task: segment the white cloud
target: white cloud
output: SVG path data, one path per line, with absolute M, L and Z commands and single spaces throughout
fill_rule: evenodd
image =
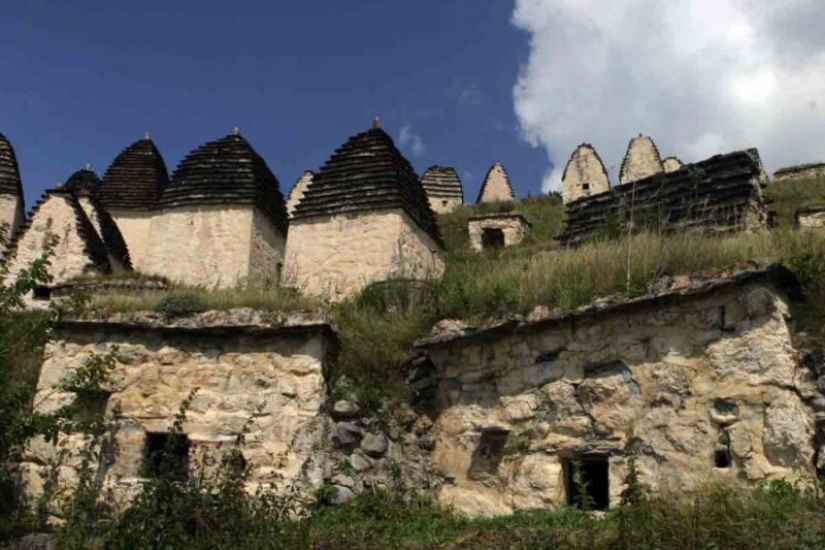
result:
M 790 164 L 825 160 L 825 34 L 821 30 L 825 7 L 821 0 L 614 0 L 517 0 L 512 22 L 530 34 L 530 53 L 514 89 L 515 108 L 523 135 L 532 145 L 544 147 L 556 167 L 546 175 L 542 189 L 558 189 L 565 162 L 579 143 L 592 142 L 607 166 L 614 183 L 629 139 L 641 132 L 652 136 L 664 156 L 673 154 L 690 163 L 714 154 L 754 146 L 759 148 L 768 171 Z
M 419 134 L 414 133 L 409 125 L 403 125 L 400 129 L 398 138 L 400 147 L 403 149 L 409 149 L 411 155 L 416 156 L 422 155 L 425 151 L 425 147 L 422 139 Z

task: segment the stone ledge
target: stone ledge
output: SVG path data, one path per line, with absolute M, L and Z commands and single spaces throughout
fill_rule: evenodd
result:
M 601 298 L 577 309 L 568 311 L 555 311 L 546 306 L 538 306 L 526 317 L 520 315 L 479 326 L 471 326 L 457 320 L 442 320 L 433 327 L 430 336 L 418 340 L 413 344 L 417 348 L 428 348 L 452 343 L 459 340 L 483 340 L 503 334 L 583 318 L 596 317 L 609 312 L 625 311 L 639 307 L 649 307 L 673 300 L 706 294 L 723 288 L 755 282 L 773 282 L 788 290 L 792 297 L 797 296 L 799 284 L 793 273 L 779 263 L 757 259 L 725 269 L 708 270 L 672 277 L 664 277 L 648 286 L 648 295 L 630 299 L 617 295 Z

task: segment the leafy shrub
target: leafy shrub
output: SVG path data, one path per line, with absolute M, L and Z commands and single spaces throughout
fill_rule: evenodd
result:
M 155 306 L 155 311 L 163 314 L 166 319 L 171 320 L 201 312 L 207 310 L 206 306 L 199 296 L 193 293 L 182 293 L 168 295 Z

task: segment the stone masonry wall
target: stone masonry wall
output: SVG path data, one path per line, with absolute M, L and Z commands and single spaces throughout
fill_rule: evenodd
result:
M 574 201 L 584 197 L 603 193 L 609 190 L 609 181 L 603 164 L 596 152 L 591 146 L 581 145 L 574 153 L 569 161 L 564 173 L 563 186 L 563 199 L 565 203 Z M 587 183 L 587 189 L 583 188 Z
M 385 280 L 392 276 L 419 279 L 427 279 L 441 276 L 444 266 L 440 249 L 402 210 L 387 210 L 362 213 L 346 214 L 302 220 L 290 226 L 284 275 L 285 284 L 296 287 L 306 294 L 336 300 L 340 300 L 357 292 L 371 282 Z
M 249 488 L 263 486 L 279 491 L 294 483 L 319 484 L 323 474 L 323 461 L 316 461 L 315 453 L 324 444 L 325 420 L 318 414 L 326 396 L 325 369 L 330 340 L 322 325 L 283 329 L 207 326 L 194 330 L 87 324 L 83 323 L 61 327 L 47 347 L 37 389 L 37 410 L 46 413 L 74 399 L 74 394 L 54 390 L 60 380 L 94 354 L 113 352 L 118 361 L 107 388 L 109 392 L 105 407 L 117 451 L 98 473 L 104 495 L 119 508 L 133 497 L 141 479 L 147 433 L 167 433 L 181 404 L 197 387 L 182 429 L 192 444 L 188 453 L 191 472 L 218 464 L 223 453 L 234 444 L 238 435 L 247 430 L 242 452 L 250 469 Z M 35 498 L 42 492 L 47 474 L 56 470 L 61 485 L 71 488 L 76 481 L 83 436 L 62 434 L 56 447 L 39 438 L 32 441 L 21 465 L 28 497 Z M 255 323 L 256 314 L 244 309 L 231 313 L 242 323 Z M 62 461 L 58 449 L 69 450 Z
M 652 139 L 646 136 L 640 136 L 632 139 L 628 148 L 620 173 L 620 184 L 624 184 L 642 179 L 657 174 L 662 173 L 664 170 L 660 156 Z
M 507 175 L 502 165 L 496 164 L 490 170 L 482 187 L 482 191 L 478 199 L 477 203 L 498 202 L 513 200 L 513 192 Z
M 9 239 L 23 221 L 23 211 L 21 202 L 19 198 L 15 196 L 6 194 L 0 194 L 0 225 L 5 225 L 7 229 L 6 237 Z M 0 258 L 2 258 L 3 248 L 0 244 Z
M 264 216 L 259 210 L 255 210 L 253 218 L 252 250 L 249 261 L 250 269 L 249 275 L 251 279 L 275 284 L 279 284 L 284 260 L 286 239 L 273 225 L 268 217 Z
M 825 164 L 815 164 L 813 165 L 807 165 L 802 167 L 779 170 L 775 172 L 774 179 L 776 183 L 783 181 L 791 181 L 796 180 L 821 178 L 825 177 Z
M 461 207 L 463 203 L 461 197 L 445 197 L 429 196 L 428 198 L 431 209 L 437 214 L 445 214 L 453 212 L 457 208 Z
M 814 472 L 814 411 L 803 402 L 799 388 L 806 373 L 797 364 L 786 319 L 789 312 L 784 298 L 770 284 L 751 284 L 657 307 L 557 322 L 478 341 L 457 341 L 428 349 L 438 372 L 440 414 L 434 426 L 433 468 L 447 480 L 439 495 L 440 502 L 472 515 L 493 515 L 533 508 L 553 508 L 567 504 L 563 461 L 596 455 L 608 457 L 610 503 L 617 504 L 627 470 L 628 440 L 632 432 L 640 477 L 655 489 L 690 491 L 710 480 L 812 479 Z M 479 456 L 481 440 L 489 433 L 506 434 L 504 451 L 498 457 Z M 714 452 L 729 452 L 731 468 L 715 468 Z
M 811 210 L 800 209 L 796 214 L 795 226 L 799 230 L 821 230 L 825 229 L 825 207 L 819 207 L 821 208 L 809 209 Z
M 150 241 L 150 237 L 153 214 L 149 212 L 141 212 L 130 210 L 109 209 L 109 212 L 119 228 L 128 248 L 133 268 L 137 271 L 145 273 L 150 272 L 152 242 Z
M 158 211 L 152 221 L 150 234 L 151 252 L 146 271 L 151 274 L 164 276 L 175 282 L 210 287 L 232 287 L 263 271 L 277 272 L 277 262 L 269 265 L 275 258 L 276 253 L 283 250 L 283 242 L 278 242 L 271 232 L 260 231 L 262 221 L 255 218 L 260 215 L 250 206 L 188 206 Z M 266 252 L 256 267 L 251 268 L 253 251 Z
M 52 257 L 49 271 L 53 278 L 53 284 L 58 284 L 86 273 L 94 266 L 85 251 L 85 244 L 78 232 L 75 212 L 65 196 L 53 195 L 44 201 L 31 221 L 31 225 L 18 241 L 16 253 L 9 261 L 9 280 L 13 280 L 19 272 L 29 267 L 31 263 L 43 255 L 47 234 L 52 234 L 59 239 Z
M 529 226 L 524 218 L 519 215 L 494 215 L 485 217 L 471 218 L 468 222 L 469 243 L 470 247 L 473 251 L 480 252 L 484 250 L 483 243 L 483 235 L 484 229 L 501 229 L 504 236 L 504 247 L 511 246 L 520 243 L 523 239 L 527 231 Z

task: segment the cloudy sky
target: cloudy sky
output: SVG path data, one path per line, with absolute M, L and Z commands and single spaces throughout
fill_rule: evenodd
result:
M 514 103 L 521 129 L 529 142 L 544 149 L 553 165 L 547 169 L 542 188 L 557 189 L 567 155 L 581 142 L 590 142 L 597 148 L 614 182 L 629 138 L 642 132 L 653 136 L 663 156 L 675 155 L 688 162 L 740 148 L 758 147 L 769 171 L 787 165 L 825 160 L 825 31 L 825 2 L 819 0 L 638 0 L 517 0 L 511 21 L 529 34 L 529 53 L 514 89 Z
M 24 0 L 0 1 L 0 131 L 12 141 L 20 162 L 29 208 L 40 193 L 88 163 L 101 174 L 122 148 L 149 131 L 172 170 L 189 151 L 238 127 L 273 169 L 286 193 L 305 169 L 317 169 L 346 138 L 367 128 L 376 114 L 420 174 L 431 164 L 455 165 L 465 184 L 465 199 L 472 203 L 491 164 L 503 162 L 520 197 L 558 187 L 558 176 L 573 149 L 583 141 L 595 145 L 615 180 L 628 140 L 639 133 L 652 135 L 664 155 L 675 154 L 687 162 L 743 147 L 759 147 L 769 171 L 784 165 L 825 160 L 825 5 L 822 0 L 484 0 L 358 0 L 306 0 L 299 2 L 196 0 L 144 0 L 140 2 Z

